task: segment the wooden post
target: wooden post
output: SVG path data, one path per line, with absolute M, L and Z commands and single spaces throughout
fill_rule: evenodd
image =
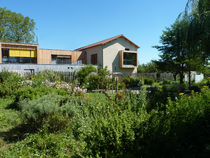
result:
M 112 95 L 114 92 L 113 93 L 114 90 L 114 86 L 113 88 L 114 81 L 113 72 L 112 75 Z
M 116 92 L 118 92 L 118 77 L 116 77 Z

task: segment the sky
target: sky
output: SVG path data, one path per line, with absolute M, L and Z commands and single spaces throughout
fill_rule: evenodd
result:
M 184 10 L 187 0 L 0 0 L 0 7 L 6 8 L 10 10 L 32 18 L 36 23 L 36 36 L 37 36 L 40 48 L 52 49 L 71 50 L 103 40 L 118 35 L 122 34 L 141 47 L 138 50 L 139 54 L 138 59 L 140 64 L 145 64 L 153 60 L 159 59 L 159 52 L 151 46 L 159 45 L 160 38 L 163 30 L 173 24 L 179 14 Z

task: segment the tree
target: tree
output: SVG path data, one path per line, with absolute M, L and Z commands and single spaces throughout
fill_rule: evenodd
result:
M 7 42 L 27 43 L 32 43 L 34 42 L 35 34 L 34 32 L 35 24 L 34 20 L 29 18 L 30 17 L 25 17 L 22 15 L 11 11 L 4 8 L 0 8 L 0 41 Z
M 209 22 L 209 0 L 189 0 L 186 7 L 185 11 L 179 15 L 175 23 L 165 30 L 161 36 L 161 40 L 162 46 L 155 46 L 160 52 L 161 50 L 160 60 L 155 62 L 161 69 L 175 73 L 179 73 L 180 77 L 180 83 L 183 84 L 184 73 L 187 72 L 189 73 L 189 88 L 191 84 L 191 71 L 201 71 L 205 66 L 208 62 L 209 56 L 209 34 L 210 36 L 209 27 L 210 29 Z M 190 8 L 190 2 L 192 2 Z
M 152 62 L 146 64 L 138 65 L 138 70 L 137 68 L 138 73 L 153 73 L 158 72 L 158 70 L 155 62 L 152 61 Z

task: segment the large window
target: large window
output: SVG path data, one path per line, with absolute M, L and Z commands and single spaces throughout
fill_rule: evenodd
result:
M 91 54 L 91 64 L 96 65 L 97 65 L 97 54 L 93 54 L 92 56 Z
M 121 68 L 133 68 L 137 67 L 137 52 L 135 51 L 130 51 L 122 50 L 124 51 L 120 51 L 120 62 Z
M 35 51 L 25 50 L 14 50 L 4 49 L 3 47 L 2 52 L 2 63 L 23 63 L 21 64 L 28 63 L 37 63 L 37 59 L 35 53 L 36 53 Z
M 123 65 L 132 66 L 138 66 L 136 65 L 137 63 L 137 54 L 135 53 L 124 52 L 123 57 Z
M 52 55 L 51 64 L 71 64 L 71 56 L 69 55 Z

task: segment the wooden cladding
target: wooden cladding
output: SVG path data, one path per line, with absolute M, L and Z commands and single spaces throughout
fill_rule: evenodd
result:
M 91 64 L 93 65 L 97 65 L 97 54 L 93 54 L 92 56 L 91 54 Z

